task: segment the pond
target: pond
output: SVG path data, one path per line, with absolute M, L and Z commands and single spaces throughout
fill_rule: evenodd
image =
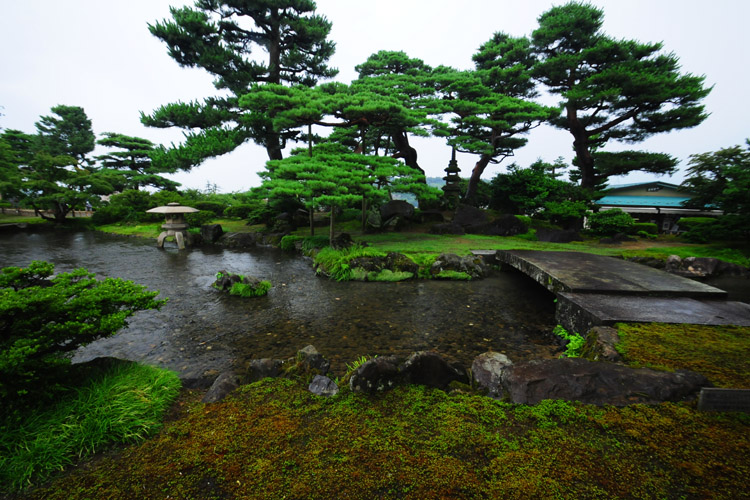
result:
M 176 370 L 186 379 L 204 379 L 251 358 L 289 358 L 306 345 L 313 344 L 331 363 L 335 374 L 344 373 L 347 364 L 363 355 L 406 355 L 419 350 L 434 350 L 468 367 L 475 356 L 490 349 L 507 354 L 514 361 L 557 356 L 557 346 L 550 332 L 554 325 L 554 296 L 520 272 L 497 272 L 489 278 L 469 282 L 425 280 L 391 283 L 334 282 L 315 275 L 308 259 L 276 249 L 259 247 L 245 252 L 210 246 L 185 250 L 156 248 L 155 241 L 89 232 L 25 232 L 0 235 L 0 266 L 27 266 L 31 260 L 45 260 L 55 264 L 57 273 L 84 267 L 102 277 L 121 277 L 160 291 L 170 301 L 159 311 L 141 311 L 131 318 L 129 327 L 111 338 L 99 340 L 77 351 L 73 361 L 84 361 L 100 356 L 111 356 L 145 362 Z M 274 285 L 266 297 L 250 299 L 228 296 L 210 287 L 220 270 L 268 279 Z

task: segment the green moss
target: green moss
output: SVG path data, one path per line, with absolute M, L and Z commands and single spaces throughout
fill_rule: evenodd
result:
M 228 292 L 232 295 L 249 298 L 250 297 L 259 297 L 267 295 L 268 291 L 271 289 L 272 285 L 270 281 L 263 280 L 257 283 L 244 283 L 242 282 L 234 283 Z
M 711 326 L 647 323 L 649 324 L 616 324 L 620 340 L 616 348 L 632 366 L 648 366 L 667 370 L 686 369 L 698 372 L 705 376 L 714 384 L 720 387 L 750 388 L 750 328 L 731 326 Z
M 517 406 L 467 394 L 451 394 L 422 387 L 403 387 L 375 396 L 345 392 L 333 398 L 318 398 L 290 380 L 267 379 L 243 388 L 219 404 L 199 404 L 200 394 L 186 394 L 175 417 L 156 438 L 84 467 L 33 493 L 36 498 L 117 498 L 136 497 L 296 499 L 339 498 L 356 499 L 387 498 L 732 498 L 744 492 L 750 453 L 749 421 L 741 416 L 703 413 L 683 405 L 636 406 L 628 408 L 596 407 L 550 400 L 534 407 Z

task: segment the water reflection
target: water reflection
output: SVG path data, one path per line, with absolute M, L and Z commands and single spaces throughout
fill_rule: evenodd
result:
M 406 355 L 417 350 L 436 350 L 468 366 L 475 355 L 490 349 L 506 353 L 513 360 L 555 356 L 555 346 L 549 334 L 554 323 L 553 296 L 520 273 L 503 273 L 475 282 L 417 281 L 397 283 L 340 283 L 317 278 L 306 260 L 274 249 L 259 248 L 247 253 L 214 247 L 183 251 L 158 249 L 152 241 L 89 232 L 0 235 L 2 265 L 26 266 L 32 259 L 53 261 L 58 272 L 84 267 L 100 276 L 122 277 L 160 291 L 170 302 L 160 311 L 144 311 L 132 319 L 129 327 L 114 337 L 95 342 L 75 354 L 78 361 L 106 355 L 148 362 L 178 370 L 186 377 L 199 377 L 207 371 L 226 369 L 233 363 L 250 358 L 291 356 L 299 349 L 311 343 L 331 361 L 334 372 L 343 373 L 345 364 L 362 355 Z M 266 298 L 246 299 L 221 294 L 209 287 L 219 269 L 269 279 L 274 285 Z

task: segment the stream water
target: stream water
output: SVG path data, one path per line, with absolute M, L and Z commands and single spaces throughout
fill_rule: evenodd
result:
M 527 277 L 517 272 L 498 272 L 486 279 L 468 282 L 423 280 L 394 283 L 333 282 L 315 275 L 307 259 L 271 248 L 237 251 L 211 246 L 180 251 L 175 248 L 157 249 L 154 241 L 88 232 L 1 233 L 0 238 L 0 266 L 27 266 L 31 260 L 46 260 L 55 264 L 57 273 L 84 267 L 102 277 L 121 277 L 160 291 L 170 301 L 159 311 L 141 311 L 131 318 L 129 327 L 112 337 L 94 342 L 75 353 L 74 361 L 84 361 L 100 356 L 114 356 L 158 365 L 178 371 L 183 378 L 204 379 L 246 359 L 270 357 L 284 359 L 311 343 L 329 360 L 336 375 L 344 372 L 346 364 L 363 355 L 407 355 L 418 350 L 434 350 L 469 367 L 475 356 L 490 349 L 505 353 L 514 361 L 555 356 L 557 347 L 550 333 L 554 325 L 554 296 Z M 228 296 L 210 287 L 220 270 L 268 279 L 274 286 L 266 297 L 250 299 Z

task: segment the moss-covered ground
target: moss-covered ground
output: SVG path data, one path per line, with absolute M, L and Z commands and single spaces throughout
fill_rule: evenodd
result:
M 335 499 L 618 498 L 741 498 L 750 472 L 750 421 L 749 415 L 701 413 L 688 404 L 637 405 L 625 408 L 585 406 L 573 403 L 547 401 L 533 407 L 503 403 L 480 396 L 439 391 L 413 385 L 373 396 L 346 392 L 328 400 L 311 394 L 298 382 L 285 379 L 269 379 L 244 387 L 222 402 L 208 405 L 199 403 L 200 393 L 186 392 L 160 434 L 141 445 L 124 448 L 78 468 L 45 487 L 27 493 L 24 498 L 66 499 L 83 498 L 172 498 Z
M 617 324 L 620 342 L 617 348 L 633 366 L 644 366 L 667 370 L 686 369 L 702 373 L 717 387 L 750 389 L 750 328 L 731 326 L 709 326 L 670 324 Z

